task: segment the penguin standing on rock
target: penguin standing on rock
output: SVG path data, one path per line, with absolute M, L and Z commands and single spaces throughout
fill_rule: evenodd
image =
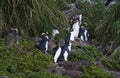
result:
M 69 42 L 65 44 L 62 48 L 62 51 L 61 56 L 63 56 L 65 61 L 68 61 L 68 57 L 71 51 L 71 48 L 72 44 L 70 40 Z
M 77 18 L 75 19 L 71 19 L 70 23 L 71 27 L 71 28 L 74 32 L 74 37 L 78 37 L 79 30 L 80 26 L 79 23 L 79 19 Z
M 61 54 L 59 58 L 61 60 L 68 61 L 68 57 L 71 51 L 71 48 L 72 44 L 70 40 L 69 42 L 65 43 L 66 44 L 62 47 L 62 51 Z
M 58 59 L 60 56 L 62 50 L 60 46 L 60 44 L 57 45 L 59 46 L 56 46 L 53 50 L 54 63 L 57 63 Z
M 62 60 L 67 61 L 68 61 L 68 57 L 71 51 L 71 46 L 72 44 L 70 40 L 69 42 L 65 43 L 65 44 L 62 48 L 61 54 L 58 60 L 60 61 L 64 61 Z
M 78 37 L 79 38 L 83 41 L 89 41 L 90 39 L 90 33 L 87 28 L 84 27 L 87 25 L 84 24 L 80 27 Z
M 15 28 L 12 28 L 10 33 L 6 36 L 4 37 L 6 45 L 10 46 L 11 48 L 14 44 L 14 43 L 18 44 L 19 43 L 18 40 L 19 34 L 18 33 L 18 29 L 14 27 Z
M 65 43 L 65 44 L 62 48 L 59 46 L 55 47 L 53 50 L 54 63 L 57 63 L 59 61 L 64 61 L 62 60 L 67 61 L 68 61 L 68 57 L 70 52 L 71 52 L 71 41 L 67 42 L 69 43 Z
M 39 51 L 40 49 L 43 53 L 47 54 L 48 52 L 47 53 L 48 49 L 48 43 L 49 41 L 48 32 L 46 33 L 42 33 L 43 37 L 42 38 L 39 42 Z
M 74 41 L 75 33 L 72 28 L 71 30 L 65 39 L 65 43 L 68 43 L 70 41 Z

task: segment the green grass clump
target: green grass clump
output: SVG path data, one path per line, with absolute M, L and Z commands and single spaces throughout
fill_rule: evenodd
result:
M 9 74 L 13 74 L 14 75 L 19 76 L 19 74 L 15 74 L 15 72 L 20 72 L 24 73 L 25 72 L 32 71 L 36 72 L 42 69 L 46 68 L 50 66 L 53 66 L 52 60 L 52 56 L 50 55 L 46 55 L 41 52 L 33 47 L 33 46 L 32 42 L 28 41 L 24 41 L 18 45 L 14 45 L 14 47 L 12 48 L 9 47 L 4 44 L 1 44 L 0 47 L 0 75 L 5 75 L 9 76 Z M 3 40 L 0 40 L 0 43 L 3 43 Z
M 55 41 L 56 43 L 60 40 L 58 39 L 65 39 L 67 35 L 65 32 L 61 32 L 55 36 Z
M 100 60 L 98 59 L 102 57 L 102 52 L 96 48 L 92 46 L 84 46 L 83 48 L 82 46 L 83 52 L 74 52 L 70 53 L 69 60 L 72 61 L 86 60 L 88 60 L 92 62 L 95 62 L 96 60 Z
M 114 78 L 114 76 L 110 74 L 103 69 L 99 67 L 95 66 L 91 65 L 93 66 L 91 66 L 88 68 L 84 67 L 84 74 L 79 77 L 81 78 Z
M 107 59 L 109 58 L 103 58 L 103 60 L 102 60 L 105 65 L 110 69 L 112 69 L 120 71 L 120 45 L 119 47 L 115 49 L 115 51 L 111 54 L 111 58 Z

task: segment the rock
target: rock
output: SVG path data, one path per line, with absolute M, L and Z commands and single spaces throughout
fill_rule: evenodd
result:
M 0 76 L 0 78 L 8 78 L 8 76 Z
M 8 34 L 8 35 L 4 37 L 5 43 L 7 45 L 11 47 L 12 47 L 15 41 L 15 38 L 13 38 L 13 34 L 11 33 Z
M 88 67 L 92 64 L 88 61 L 86 60 L 82 60 L 80 61 L 71 62 L 69 61 L 65 62 L 67 61 L 59 62 L 58 63 L 58 64 L 61 68 L 61 66 L 64 67 L 65 70 L 75 70 L 82 71 L 83 69 L 83 65 L 87 67 Z
M 63 76 L 66 75 L 67 75 L 71 78 L 79 78 L 81 74 L 82 76 L 83 72 L 75 70 L 65 70 L 67 71 L 63 71 Z
M 62 76 L 66 75 L 70 77 L 71 78 L 79 78 L 79 76 L 83 73 L 81 71 L 75 70 L 66 70 L 62 67 L 56 66 L 52 67 L 50 67 L 46 69 L 48 71 L 54 74 L 57 74 Z
M 35 48 L 39 48 L 39 41 L 42 39 L 40 37 L 36 36 L 35 36 L 30 39 L 30 40 L 34 42 L 34 46 Z
M 53 49 L 54 47 L 55 49 L 56 45 L 54 41 L 50 39 L 48 43 L 48 51 L 52 51 Z
M 47 68 L 46 70 L 52 73 L 57 74 L 62 76 L 66 75 L 70 77 L 71 78 L 79 78 L 80 75 L 84 73 L 82 72 L 83 70 L 83 66 L 89 67 L 91 64 L 89 61 L 83 60 L 82 61 L 78 61 L 72 62 L 69 61 L 65 62 L 67 61 L 57 62 L 59 63 L 55 66 Z
M 34 42 L 40 41 L 42 39 L 40 37 L 36 36 L 35 36 L 30 39 L 30 40 Z
M 59 66 L 63 66 L 65 70 L 81 70 L 81 66 L 79 62 L 74 62 L 66 61 L 68 62 L 64 61 L 63 62 L 59 62 L 58 64 Z
M 65 40 L 63 39 L 59 39 L 59 42 L 60 46 L 64 46 L 65 44 Z
M 63 71 L 66 71 L 62 68 L 64 67 L 53 66 L 55 67 L 50 67 L 46 69 L 48 71 L 52 73 L 57 74 L 62 76 L 63 75 Z
M 73 46 L 76 46 L 80 47 L 89 45 L 87 42 L 83 41 L 82 42 L 79 38 L 75 38 L 74 43 L 73 41 Z

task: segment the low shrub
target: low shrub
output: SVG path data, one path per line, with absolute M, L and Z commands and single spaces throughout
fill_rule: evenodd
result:
M 14 45 L 14 46 L 15 47 L 11 48 L 7 46 L 0 40 L 0 42 L 1 44 L 2 42 L 3 44 L 0 45 L 0 75 L 6 75 L 13 74 L 13 76 L 16 75 L 14 76 L 19 76 L 19 74 L 15 74 L 15 72 L 21 72 L 36 71 L 40 71 L 38 70 L 43 69 L 53 65 L 52 60 L 53 59 L 51 55 L 46 55 L 41 52 L 33 47 L 33 46 L 32 42 L 28 41 L 23 42 L 18 45 Z
M 96 48 L 92 46 L 84 46 L 86 47 L 82 47 L 83 51 L 84 52 L 71 52 L 68 59 L 71 61 L 75 61 L 84 60 L 88 60 L 92 62 L 96 62 L 94 61 L 98 60 L 103 56 L 101 51 Z
M 113 53 L 112 53 L 110 57 L 112 58 L 107 59 L 109 58 L 103 58 L 102 60 L 103 62 L 109 69 L 116 70 L 120 71 L 120 45 L 119 47 L 115 49 Z
M 79 77 L 81 78 L 114 78 L 114 76 L 110 74 L 103 69 L 99 67 L 92 65 L 88 68 L 84 67 L 83 69 L 84 69 L 83 73 L 85 73 Z
M 55 36 L 55 42 L 58 43 L 59 39 L 66 39 L 64 38 L 68 35 L 64 32 L 61 32 Z

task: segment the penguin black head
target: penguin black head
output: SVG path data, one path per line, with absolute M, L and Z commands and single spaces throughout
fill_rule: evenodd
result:
M 18 30 L 19 29 L 15 28 L 10 29 L 13 31 L 11 32 L 18 32 Z
M 73 45 L 72 44 L 72 41 L 70 40 L 71 41 L 67 41 L 65 44 L 69 46 Z
M 79 18 L 74 18 L 76 19 L 70 19 L 70 22 L 71 26 L 77 22 L 79 22 Z
M 18 34 L 18 29 L 16 28 L 12 28 L 11 30 L 14 38 L 17 38 Z
M 81 24 L 80 28 L 85 29 L 86 29 L 87 25 L 87 23 L 82 23 L 84 24 Z

